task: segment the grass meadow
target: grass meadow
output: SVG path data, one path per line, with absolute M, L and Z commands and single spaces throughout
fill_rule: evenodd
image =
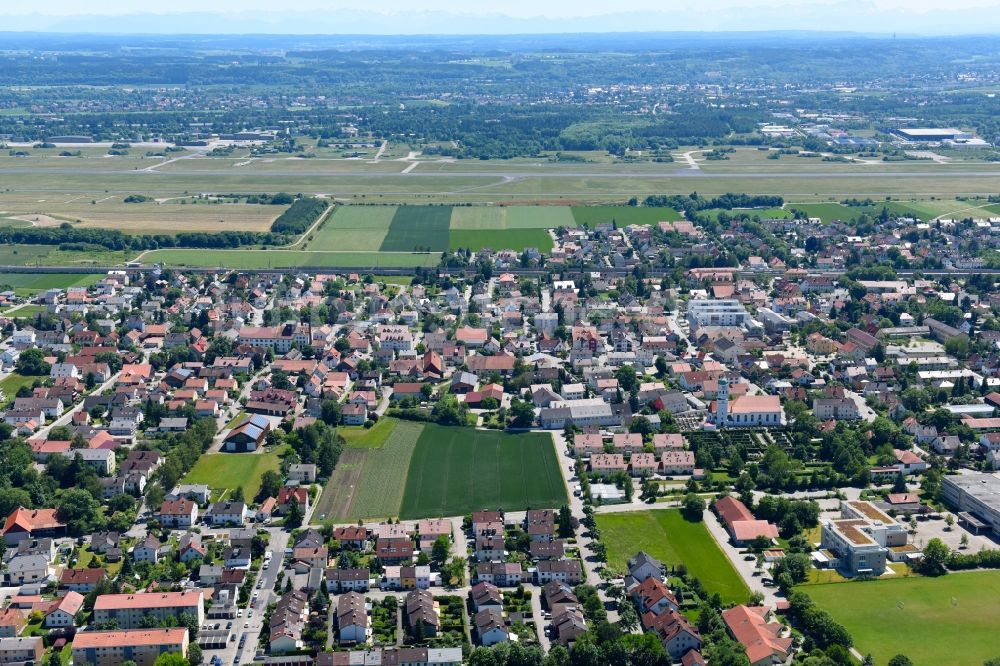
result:
M 641 550 L 669 565 L 685 564 L 690 575 L 700 579 L 709 593 L 719 593 L 724 603 L 745 603 L 750 595 L 748 588 L 703 523 L 687 521 L 677 509 L 596 514 L 602 541 L 607 549 L 609 566 L 625 572 L 627 560 Z
M 545 433 L 512 434 L 427 424 L 422 432 L 410 463 L 400 517 L 407 519 L 427 517 L 464 515 L 485 507 L 509 510 L 522 510 L 528 507 L 541 508 L 557 508 L 567 502 L 566 489 L 558 468 L 558 461 L 551 436 Z
M 895 654 L 906 654 L 916 666 L 931 666 L 939 664 L 978 664 L 1000 655 L 996 631 L 996 618 L 1000 616 L 1000 571 L 972 571 L 952 574 L 936 578 L 914 577 L 872 581 L 811 585 L 803 589 L 814 601 L 848 629 L 858 650 L 863 654 L 871 653 L 878 664 L 887 663 Z
M 259 490 L 262 476 L 268 470 L 278 471 L 280 467 L 280 456 L 277 450 L 263 453 L 212 453 L 202 455 L 182 481 L 186 484 L 205 484 L 214 490 L 233 490 L 242 485 L 247 501 L 252 501 Z

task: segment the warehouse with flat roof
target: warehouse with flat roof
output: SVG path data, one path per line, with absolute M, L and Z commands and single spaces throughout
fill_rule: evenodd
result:
M 990 529 L 994 535 L 1000 536 L 1000 476 L 978 472 L 972 472 L 967 474 L 947 475 L 942 479 L 941 498 L 958 513 L 961 521 L 980 529 Z

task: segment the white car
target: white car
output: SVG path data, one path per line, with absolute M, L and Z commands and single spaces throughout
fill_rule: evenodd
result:
M 244 628 L 247 629 L 249 629 L 250 625 L 249 621 L 244 624 Z

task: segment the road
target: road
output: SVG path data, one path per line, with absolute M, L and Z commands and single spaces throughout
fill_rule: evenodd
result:
M 56 419 L 51 423 L 41 428 L 31 436 L 32 439 L 47 439 L 49 433 L 53 428 L 70 424 L 72 419 L 73 414 L 80 412 L 83 409 L 84 401 L 83 399 L 64 412 Z M 115 374 L 104 383 L 94 389 L 89 395 L 100 395 L 105 391 L 113 387 L 121 372 Z
M 236 640 L 227 642 L 226 648 L 222 650 L 204 650 L 206 663 L 217 653 L 225 666 L 236 663 L 243 664 L 253 663 L 263 622 L 264 612 L 268 605 L 280 595 L 273 590 L 278 574 L 283 568 L 284 553 L 289 541 L 289 533 L 280 528 L 268 528 L 270 540 L 267 550 L 272 553 L 272 560 L 268 569 L 259 571 L 259 580 L 263 580 L 263 586 L 258 590 L 259 596 L 255 603 L 252 598 L 247 610 L 242 611 L 242 617 L 233 618 L 233 632 L 236 636 Z M 246 641 L 243 648 L 239 648 L 239 642 L 242 635 L 246 635 Z M 247 617 L 251 609 L 254 617 Z M 229 621 L 213 620 L 212 623 Z

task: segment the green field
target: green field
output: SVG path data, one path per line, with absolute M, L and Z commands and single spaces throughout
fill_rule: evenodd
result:
M 385 237 L 379 249 L 384 252 L 410 252 L 417 249 L 439 251 L 449 249 L 449 232 L 452 208 L 448 206 L 400 206 L 395 212 Z
M 427 424 L 422 432 L 410 463 L 400 517 L 407 519 L 429 517 L 464 515 L 485 508 L 501 508 L 507 510 L 522 510 L 526 508 L 557 508 L 567 502 L 566 489 L 558 468 L 558 461 L 550 434 L 543 433 L 512 434 Z
M 351 522 L 360 519 L 383 519 L 399 515 L 410 461 L 424 424 L 387 418 L 380 420 L 375 427 L 362 433 L 350 428 L 338 428 L 348 443 L 330 480 L 325 487 L 314 514 L 317 519 L 330 523 Z
M 36 379 L 40 380 L 45 378 L 39 377 L 24 376 L 16 373 L 12 373 L 0 381 L 0 389 L 3 393 L 3 402 L 7 404 L 12 403 L 18 390 L 23 386 L 31 387 Z
M 495 251 L 506 249 L 521 251 L 527 248 L 535 248 L 544 253 L 551 252 L 553 245 L 553 239 L 546 230 L 542 229 L 491 230 L 451 230 L 450 235 L 450 250 L 466 249 L 478 251 L 484 248 L 489 248 Z
M 2 245 L 0 249 L 0 265 L 9 266 L 86 266 L 90 265 L 109 266 L 121 264 L 133 256 L 135 252 L 115 251 L 61 251 L 56 246 L 46 245 Z
M 560 227 L 572 227 L 577 226 L 572 210 L 566 206 L 507 206 L 506 229 L 552 229 Z
M 457 206 L 453 208 L 450 224 L 450 228 L 453 233 L 457 230 L 501 230 L 506 228 L 508 211 L 507 207 L 483 206 Z
M 375 251 L 379 250 L 388 232 L 396 211 L 395 206 L 340 206 L 332 216 L 312 235 L 313 239 L 306 242 L 305 249 L 315 251 Z
M 817 217 L 827 224 L 837 220 L 847 221 L 857 217 L 863 213 L 877 214 L 878 209 L 871 207 L 851 207 L 838 203 L 831 202 L 829 203 L 802 203 L 786 204 L 786 208 L 803 211 L 808 217 Z
M 863 654 L 872 653 L 876 664 L 884 664 L 896 654 L 906 654 L 916 666 L 932 666 L 940 664 L 977 664 L 1000 655 L 1000 646 L 996 632 L 996 618 L 1000 616 L 1000 571 L 975 571 L 951 574 L 936 578 L 918 577 L 807 586 L 804 590 L 820 607 L 830 612 L 852 635 L 855 647 Z
M 184 484 L 205 484 L 214 490 L 233 490 L 241 485 L 248 502 L 253 501 L 260 488 L 261 477 L 265 471 L 272 470 L 277 471 L 280 467 L 280 457 L 277 451 L 262 453 L 212 453 L 202 455 L 194 466 L 183 479 Z
M 596 514 L 602 541 L 607 549 L 609 566 L 625 572 L 627 560 L 641 550 L 669 565 L 684 564 L 691 575 L 699 578 L 709 593 L 719 593 L 724 603 L 745 603 L 749 595 L 749 589 L 729 561 L 704 524 L 686 521 L 678 510 L 650 510 L 630 512 Z
M 639 225 L 654 225 L 661 221 L 678 221 L 684 219 L 675 209 L 664 207 L 599 206 L 574 206 L 571 211 L 578 225 L 592 227 L 598 224 L 614 221 L 619 228 L 634 224 Z
M 192 249 L 170 249 L 166 250 L 154 250 L 143 254 L 141 261 L 148 264 L 161 262 L 169 266 L 244 269 L 285 268 L 291 267 L 312 268 L 365 267 L 435 267 L 440 260 L 440 253 L 378 252 L 322 252 L 279 250 L 226 250 Z
M 395 419 L 384 418 L 377 421 L 370 429 L 362 426 L 341 426 L 336 430 L 345 440 L 348 447 L 357 448 L 381 448 L 390 434 L 398 423 Z
M 71 287 L 86 287 L 94 284 L 104 277 L 100 274 L 64 274 L 42 273 L 1 273 L 0 278 L 0 287 L 12 287 L 18 296 L 29 296 L 48 289 L 67 289 Z

